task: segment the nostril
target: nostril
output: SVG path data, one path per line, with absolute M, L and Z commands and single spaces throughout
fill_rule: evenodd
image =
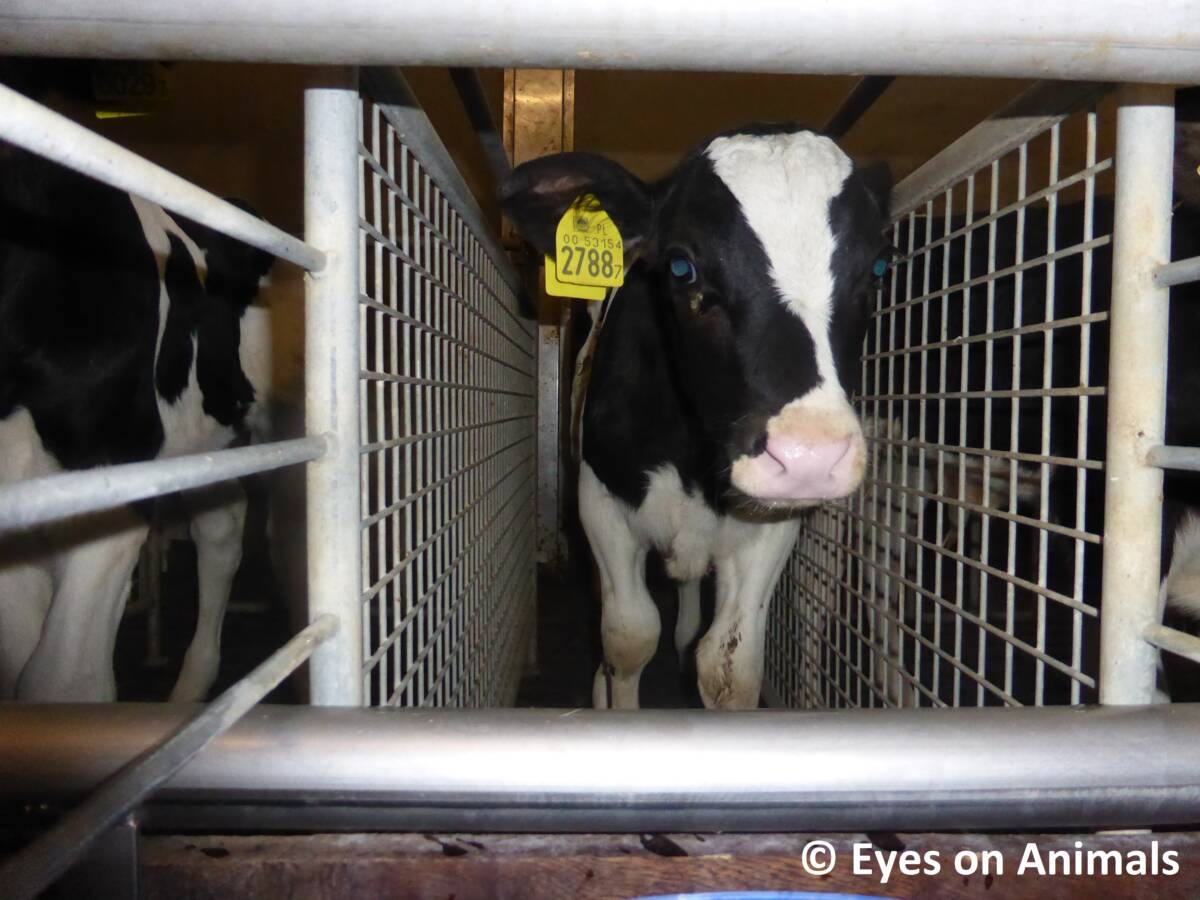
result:
M 829 470 L 831 476 L 847 461 L 851 454 L 852 446 L 852 442 L 850 438 L 846 438 L 834 451 L 833 455 L 834 461 Z
M 765 431 L 760 434 L 751 447 L 751 456 L 757 456 L 767 452 L 768 442 L 768 437 Z

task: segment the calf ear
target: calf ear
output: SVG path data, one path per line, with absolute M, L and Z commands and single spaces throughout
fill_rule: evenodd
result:
M 889 165 L 885 162 L 877 162 L 855 170 L 879 209 L 884 220 L 889 219 L 890 205 L 890 195 L 893 184 L 893 178 Z
M 553 255 L 556 229 L 561 218 L 570 205 L 581 195 L 593 194 L 616 225 L 623 239 L 627 266 L 646 244 L 652 227 L 653 207 L 651 191 L 643 182 L 619 165 L 603 157 L 588 153 L 564 153 L 539 158 L 518 166 L 501 185 L 500 200 L 503 211 L 514 223 L 518 231 L 540 254 Z

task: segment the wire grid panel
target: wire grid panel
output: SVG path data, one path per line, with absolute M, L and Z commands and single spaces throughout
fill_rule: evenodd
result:
M 1098 646 L 1099 543 L 1102 531 L 1104 398 L 1111 221 L 1111 117 L 1091 109 L 1072 116 L 953 184 L 891 224 L 896 261 L 874 298 L 856 401 L 871 452 L 863 487 L 851 499 L 811 512 L 777 589 L 768 639 L 766 691 L 773 703 L 805 708 L 1057 704 L 1095 701 Z
M 535 371 L 533 327 L 518 318 L 515 294 L 482 246 L 377 105 L 364 97 L 360 106 L 360 399 L 364 656 L 364 695 L 371 705 L 492 706 L 512 704 L 532 631 L 534 605 Z

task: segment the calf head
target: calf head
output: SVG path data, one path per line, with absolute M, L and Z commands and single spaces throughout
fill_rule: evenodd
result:
M 578 196 L 592 193 L 609 213 L 622 234 L 629 278 L 648 278 L 666 323 L 681 390 L 706 432 L 727 456 L 732 493 L 768 506 L 802 506 L 847 495 L 860 485 L 866 459 L 864 436 L 847 398 L 856 386 L 868 312 L 867 295 L 887 264 L 883 236 L 890 176 L 883 166 L 859 171 L 831 139 L 789 126 L 757 126 L 721 135 L 685 159 L 670 177 L 650 187 L 610 160 L 583 152 L 546 157 L 518 166 L 501 190 L 503 208 L 538 251 L 552 254 L 556 224 Z

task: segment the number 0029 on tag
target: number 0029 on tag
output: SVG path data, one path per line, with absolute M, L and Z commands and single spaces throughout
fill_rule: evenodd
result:
M 596 287 L 617 287 L 623 283 L 624 275 L 622 238 L 615 224 L 593 195 L 583 195 L 575 200 L 559 221 L 556 232 L 555 257 L 557 276 L 563 282 Z

